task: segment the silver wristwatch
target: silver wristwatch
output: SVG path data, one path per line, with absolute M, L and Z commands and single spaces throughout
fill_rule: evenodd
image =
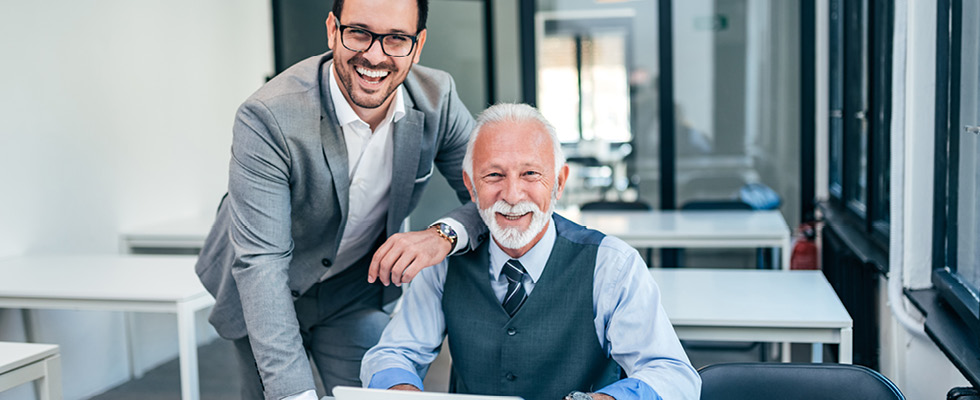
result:
M 567 400 L 593 400 L 593 399 L 589 394 L 578 391 L 574 391 L 566 395 L 564 399 Z

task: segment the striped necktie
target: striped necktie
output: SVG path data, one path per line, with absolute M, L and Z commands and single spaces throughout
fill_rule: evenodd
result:
M 518 311 L 527 299 L 527 294 L 522 284 L 522 281 L 526 271 L 519 261 L 512 259 L 505 263 L 502 272 L 505 276 L 508 282 L 507 291 L 506 295 L 502 304 L 506 312 L 512 317 Z

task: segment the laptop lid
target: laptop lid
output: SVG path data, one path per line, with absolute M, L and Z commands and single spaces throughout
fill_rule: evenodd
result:
M 451 393 L 425 392 L 371 389 L 356 387 L 338 386 L 333 389 L 334 400 L 452 400 L 524 400 L 520 397 L 508 396 L 472 395 Z

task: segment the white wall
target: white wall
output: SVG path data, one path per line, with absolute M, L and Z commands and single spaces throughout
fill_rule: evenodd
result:
M 226 187 L 231 125 L 236 107 L 272 73 L 271 14 L 268 0 L 161 1 L 91 0 L 87 1 L 43 0 L 0 3 L 0 76 L 4 77 L 0 101 L 0 160 L 3 188 L 0 197 L 0 257 L 53 253 L 117 253 L 119 232 L 127 227 L 213 211 Z M 60 344 L 62 352 L 65 399 L 86 398 L 128 378 L 121 314 L 103 312 L 31 311 L 35 340 Z M 0 340 L 23 340 L 25 333 L 18 311 L 0 309 Z M 25 386 L 0 395 L 3 400 L 32 398 L 32 388 Z

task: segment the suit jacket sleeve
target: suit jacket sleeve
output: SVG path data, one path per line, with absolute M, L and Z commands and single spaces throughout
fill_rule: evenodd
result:
M 250 99 L 239 108 L 233 130 L 232 158 L 230 166 L 229 197 L 231 208 L 231 220 L 230 241 L 237 255 L 232 266 L 232 274 L 238 287 L 244 317 L 250 341 L 267 397 L 280 398 L 314 388 L 310 365 L 303 349 L 298 323 L 288 282 L 288 271 L 292 254 L 290 191 L 290 154 L 285 139 L 268 107 L 259 100 Z
M 445 110 L 447 117 L 443 119 L 445 122 L 443 139 L 438 153 L 435 160 L 436 165 L 451 187 L 455 190 L 460 201 L 463 205 L 448 213 L 444 218 L 452 218 L 460 222 L 466 229 L 469 239 L 468 250 L 474 249 L 480 245 L 480 236 L 488 230 L 480 218 L 476 205 L 470 201 L 470 196 L 463 182 L 462 170 L 462 162 L 465 155 L 468 140 L 475 126 L 475 122 L 472 115 L 458 97 L 454 80 L 450 79 L 450 88 Z

